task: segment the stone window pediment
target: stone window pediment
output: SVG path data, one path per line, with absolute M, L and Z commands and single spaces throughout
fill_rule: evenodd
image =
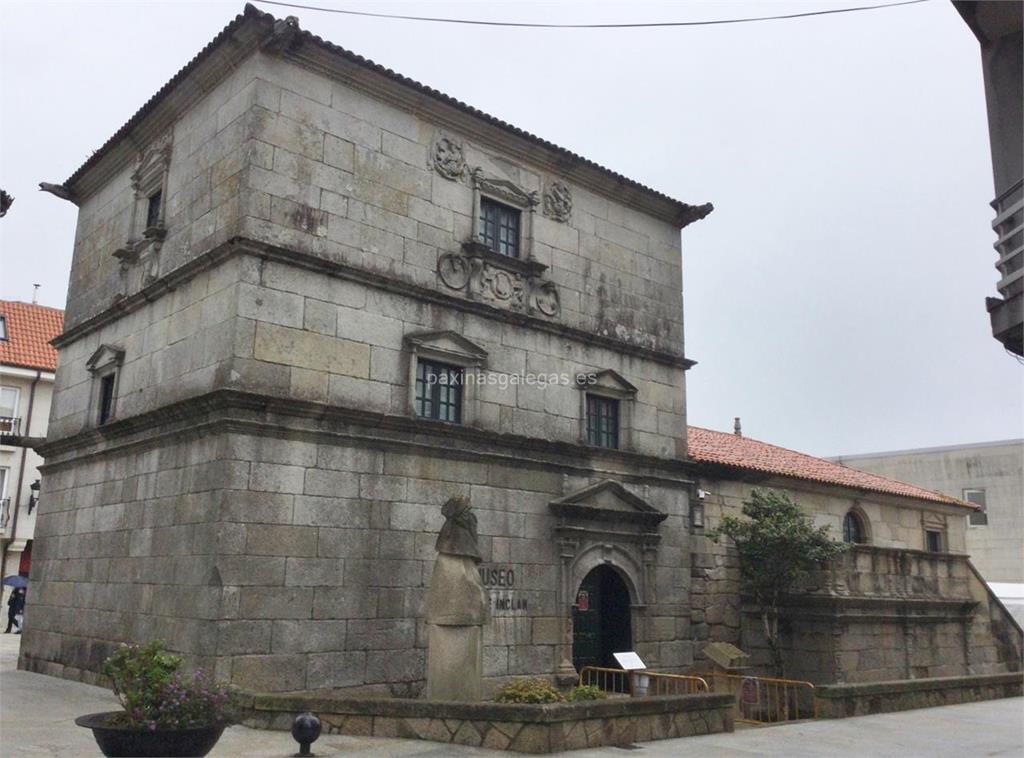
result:
M 114 345 L 104 344 L 98 348 L 86 362 L 87 369 L 92 373 L 96 374 L 103 373 L 110 369 L 115 369 L 122 364 L 125 352 L 123 348 Z
M 454 331 L 438 331 L 409 335 L 405 338 L 408 345 L 418 355 L 424 355 L 465 367 L 472 366 L 481 366 L 486 360 L 488 354 L 485 349 Z
M 101 426 L 115 419 L 120 375 L 125 353 L 124 349 L 116 345 L 102 344 L 86 362 L 86 367 L 92 377 L 90 422 L 95 426 Z
M 472 173 L 472 179 L 474 188 L 484 195 L 522 210 L 532 209 L 538 204 L 539 200 L 537 193 L 528 191 L 520 187 L 510 180 L 503 178 L 486 174 L 481 168 L 475 168 Z
M 611 369 L 606 369 L 595 374 L 583 372 L 577 373 L 579 386 L 589 392 L 619 399 L 634 399 L 638 391 L 636 387 L 629 382 L 617 372 Z
M 647 531 L 654 531 L 668 516 L 628 490 L 621 484 L 612 480 L 603 480 L 578 491 L 549 502 L 550 511 L 567 524 L 592 521 L 621 524 L 630 524 L 641 527 Z

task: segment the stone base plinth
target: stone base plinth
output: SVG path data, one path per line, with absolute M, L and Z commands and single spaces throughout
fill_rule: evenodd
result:
M 311 694 L 307 695 L 253 696 L 243 717 L 243 723 L 256 728 L 288 730 L 296 713 L 310 710 L 320 717 L 327 732 L 347 735 L 412 738 L 528 753 L 544 753 L 733 731 L 733 696 L 724 694 L 709 694 L 639 698 L 614 698 L 593 702 L 532 705 L 485 703 L 459 703 L 421 700 L 340 698 Z
M 443 626 L 431 624 L 429 628 L 429 646 L 427 660 L 426 698 L 433 700 L 464 702 L 476 702 L 482 698 L 481 688 L 483 668 L 482 626 Z
M 815 691 L 817 699 L 817 714 L 819 718 L 839 718 L 979 701 L 1020 696 L 1024 685 L 1024 674 L 1018 672 L 1002 674 L 916 679 L 856 684 L 842 684 L 819 686 Z

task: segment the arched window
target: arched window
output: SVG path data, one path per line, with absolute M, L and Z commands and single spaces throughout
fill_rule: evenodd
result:
M 866 542 L 866 535 L 864 525 L 860 516 L 853 511 L 849 511 L 845 516 L 843 522 L 843 538 L 844 542 L 856 544 L 862 544 Z

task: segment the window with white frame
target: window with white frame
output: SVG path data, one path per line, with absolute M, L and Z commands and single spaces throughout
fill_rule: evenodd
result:
M 963 499 L 978 506 L 980 510 L 970 513 L 968 520 L 969 526 L 986 526 L 988 523 L 987 515 L 986 494 L 984 489 L 973 488 L 973 489 L 963 489 Z
M 5 467 L 0 467 L 0 528 L 6 527 L 10 513 L 10 500 L 7 493 L 7 489 L 9 476 L 9 469 Z
M 0 388 L 0 434 L 19 434 L 20 421 L 18 408 L 20 396 L 20 392 L 18 388 L 5 386 Z
M 5 341 L 9 340 L 6 316 L 0 313 L 0 341 Z

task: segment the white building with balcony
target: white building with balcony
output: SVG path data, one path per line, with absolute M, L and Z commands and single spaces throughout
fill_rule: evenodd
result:
M 46 437 L 58 352 L 49 344 L 63 329 L 63 311 L 34 304 L 0 300 L 0 534 L 2 538 L 2 575 L 23 574 L 27 577 L 30 565 L 40 478 L 39 468 L 44 461 L 31 447 Z M 10 587 L 4 587 L 4 603 Z

